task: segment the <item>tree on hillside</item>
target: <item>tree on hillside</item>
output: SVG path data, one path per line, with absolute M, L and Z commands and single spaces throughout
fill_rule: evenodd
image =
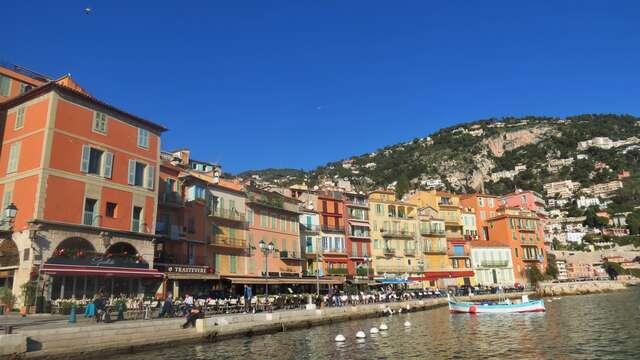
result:
M 623 275 L 626 274 L 626 270 L 618 263 L 612 262 L 605 262 L 602 266 L 612 280 L 616 280 L 619 275 Z
M 594 228 L 600 229 L 608 225 L 608 218 L 604 217 L 597 216 L 597 207 L 592 206 L 586 210 L 584 215 L 586 218 L 584 222 L 584 225 Z
M 629 214 L 626 219 L 627 226 L 629 230 L 631 235 L 636 235 L 640 234 L 640 210 L 635 210 L 635 211 Z
M 403 173 L 398 178 L 396 186 L 396 195 L 397 199 L 402 199 L 402 196 L 408 192 L 410 184 L 407 175 Z

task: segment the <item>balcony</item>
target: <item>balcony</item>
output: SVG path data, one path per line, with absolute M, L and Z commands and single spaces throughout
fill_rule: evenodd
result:
M 344 227 L 335 226 L 323 225 L 321 227 L 322 232 L 337 232 L 344 233 L 345 231 Z
M 496 267 L 506 267 L 510 264 L 508 260 L 484 260 L 480 263 L 481 267 L 489 267 L 487 268 Z
M 174 192 L 161 192 L 158 200 L 160 204 L 160 205 L 164 205 L 171 206 L 180 207 L 184 206 L 184 200 L 180 193 Z
M 543 262 L 543 259 L 541 258 L 529 256 L 521 258 L 523 261 L 532 262 Z
M 415 236 L 415 232 L 408 231 L 404 230 L 389 230 L 381 229 L 382 235 L 383 237 L 400 238 L 414 238 Z
M 416 249 L 411 249 L 407 248 L 403 250 L 405 256 L 415 256 L 416 254 Z
M 321 231 L 321 229 L 320 225 L 306 224 L 302 224 L 302 228 L 303 232 L 310 233 L 317 233 Z
M 327 248 L 322 250 L 323 254 L 335 254 L 346 255 L 346 249 L 344 248 Z
M 356 238 L 369 239 L 370 237 L 370 233 L 367 231 L 352 231 L 349 235 L 349 237 Z
M 435 246 L 433 247 L 429 246 L 423 250 L 423 253 L 426 254 L 438 254 L 443 255 L 447 253 L 447 248 L 445 247 L 439 247 Z
M 345 276 L 348 274 L 348 270 L 345 268 L 332 268 L 327 270 L 327 274 L 329 275 L 340 276 Z
M 389 256 L 395 256 L 396 252 L 397 251 L 393 248 L 387 247 L 386 246 L 383 250 L 384 255 Z
M 246 218 L 244 213 L 241 213 L 234 209 L 212 208 L 214 209 L 210 209 L 209 216 L 211 217 L 218 218 L 235 221 L 242 222 L 247 222 Z
M 467 241 L 478 240 L 479 238 L 477 234 L 469 235 L 471 234 L 465 234 L 463 237 L 464 240 Z
M 425 228 L 421 228 L 420 231 L 421 235 L 430 236 L 443 236 L 445 235 L 445 231 L 442 229 L 435 229 Z
M 362 200 L 350 199 L 345 201 L 345 204 L 348 206 L 358 207 L 367 208 L 369 207 L 369 202 L 366 200 Z
M 172 240 L 178 240 L 182 237 L 181 230 L 181 226 L 161 221 L 157 221 L 156 224 L 156 232 L 155 230 L 156 235 L 166 236 Z
M 239 249 L 243 249 L 247 248 L 247 241 L 241 238 L 231 237 L 224 235 L 214 235 L 211 239 L 211 245 Z
M 292 260 L 301 261 L 304 259 L 302 259 L 298 256 L 297 252 L 293 251 L 280 251 L 279 253 L 281 261 L 282 260 Z

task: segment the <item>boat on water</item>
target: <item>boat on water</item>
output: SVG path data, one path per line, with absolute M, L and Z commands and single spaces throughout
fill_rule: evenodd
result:
M 513 302 L 508 299 L 500 300 L 497 302 L 464 302 L 458 301 L 449 297 L 448 305 L 451 313 L 512 313 L 535 312 L 541 312 L 545 311 L 544 300 L 529 300 L 527 295 L 523 295 L 521 301 L 517 302 Z

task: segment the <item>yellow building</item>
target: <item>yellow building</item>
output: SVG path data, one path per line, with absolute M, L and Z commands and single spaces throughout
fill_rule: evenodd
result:
M 425 278 L 438 277 L 440 286 L 467 285 L 472 285 L 476 282 L 472 268 L 470 258 L 470 239 L 466 239 L 463 235 L 463 210 L 461 205 L 459 196 L 455 194 L 433 190 L 428 191 L 418 191 L 412 194 L 409 198 L 409 202 L 417 204 L 418 208 L 430 208 L 438 211 L 438 218 L 441 218 L 444 222 L 445 233 L 447 246 L 447 254 L 450 270 L 445 273 L 425 273 Z M 434 261 L 439 262 L 441 258 Z
M 418 246 L 417 217 L 417 206 L 410 202 L 398 201 L 393 191 L 377 190 L 369 194 L 371 237 L 373 246 L 372 253 L 372 268 L 377 278 L 421 277 L 424 270 L 424 264 L 422 260 L 422 255 Z

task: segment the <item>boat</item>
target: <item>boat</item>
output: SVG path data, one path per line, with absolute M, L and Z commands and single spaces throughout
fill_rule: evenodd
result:
M 523 295 L 520 302 L 513 302 L 508 299 L 500 300 L 497 302 L 464 302 L 458 301 L 454 298 L 448 297 L 449 312 L 453 313 L 514 313 L 533 312 L 545 312 L 544 300 L 529 300 L 527 295 Z

